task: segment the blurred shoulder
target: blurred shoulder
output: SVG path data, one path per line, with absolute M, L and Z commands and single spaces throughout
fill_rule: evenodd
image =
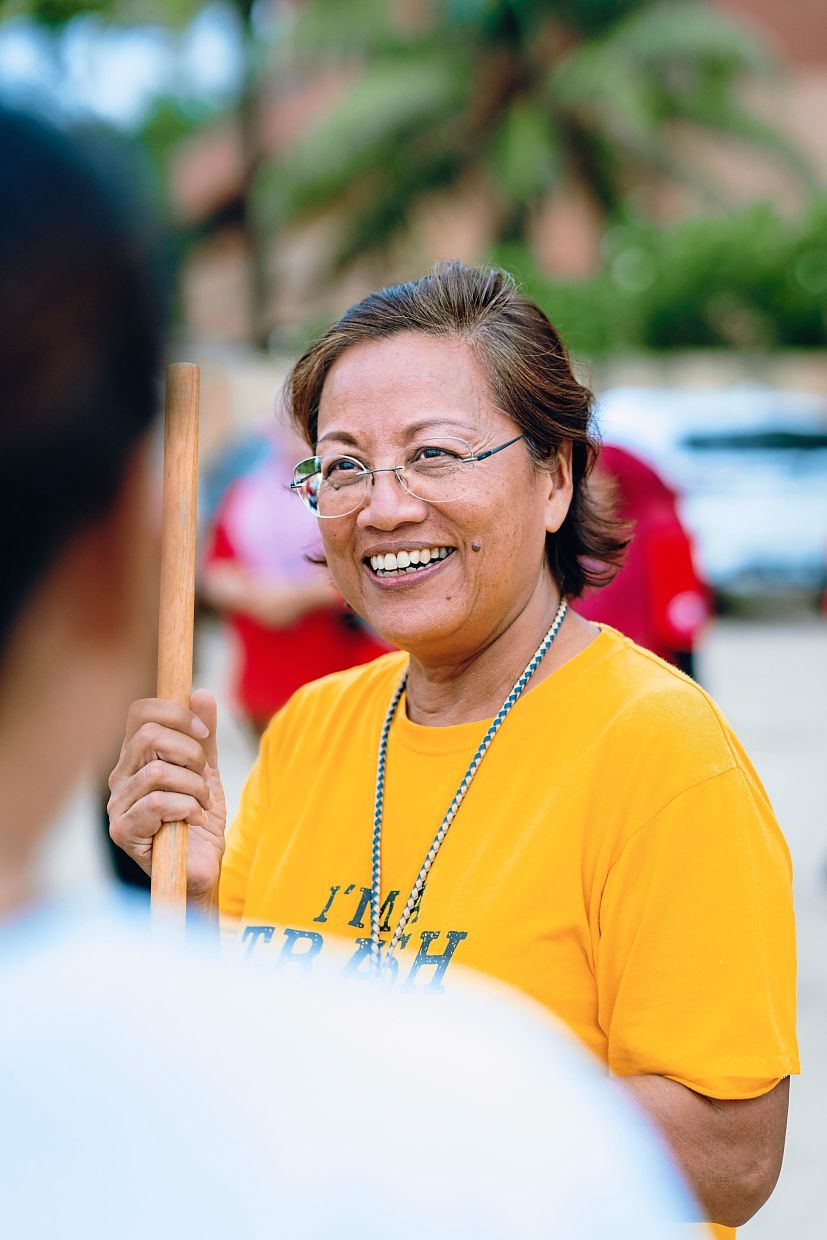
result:
M 670 1239 L 690 1210 L 682 1186 L 632 1107 L 541 1012 L 502 988 L 460 987 L 445 1003 L 416 1005 L 398 994 L 262 972 L 250 964 L 215 960 L 189 936 L 186 946 L 111 912 L 79 919 L 51 912 L 0 937 L 0 997 L 15 1020 L 0 1023 L 0 1049 L 16 1066 L 4 1092 L 0 1147 L 11 1197 L 3 1196 L 9 1235 L 52 1235 L 91 1240 L 110 1234 L 97 1220 L 119 1217 L 119 1240 L 142 1240 L 164 1217 L 167 1234 L 263 1238 L 275 1231 L 303 1240 L 325 1235 L 356 1237 L 364 1233 L 364 1152 L 352 1129 L 365 1115 L 379 1114 L 395 1142 L 379 1146 L 372 1169 L 378 1216 L 403 1220 L 396 1232 L 406 1240 L 424 1233 L 441 1240 L 464 1234 L 491 1239 L 512 1233 L 516 1216 L 521 1236 L 565 1235 L 573 1240 L 624 1232 L 641 1240 Z M 440 1138 L 452 1156 L 429 1163 L 428 1190 L 409 1225 L 404 1224 L 411 1186 L 398 1169 L 412 1166 L 433 1137 L 434 1099 L 439 1103 Z M 427 1065 L 430 1087 L 424 1091 L 413 1063 Z M 204 1150 L 222 1174 L 204 1177 Z M 149 1150 L 153 1176 L 138 1179 Z M 61 1194 L 42 1193 L 43 1183 L 61 1184 Z

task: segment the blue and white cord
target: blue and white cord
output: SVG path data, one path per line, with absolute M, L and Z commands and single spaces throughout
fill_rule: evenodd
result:
M 553 621 L 536 651 L 508 695 L 477 749 L 444 817 L 425 858 L 383 957 L 387 964 L 398 946 L 406 925 L 420 897 L 432 865 L 478 769 L 494 738 L 558 633 L 568 609 L 565 600 L 561 600 Z M 377 975 L 381 967 L 382 951 L 380 924 L 381 896 L 381 841 L 387 749 L 390 729 L 407 681 L 407 669 L 390 702 L 381 733 L 378 752 L 372 848 L 371 945 L 372 966 Z

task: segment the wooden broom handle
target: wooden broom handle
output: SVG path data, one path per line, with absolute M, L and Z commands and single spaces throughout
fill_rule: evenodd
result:
M 196 537 L 199 397 L 199 367 L 188 362 L 169 365 L 166 377 L 163 498 L 157 689 L 157 696 L 190 707 L 192 682 Z M 183 925 L 186 917 L 187 827 L 182 823 L 163 824 L 153 841 L 151 891 L 152 910 Z

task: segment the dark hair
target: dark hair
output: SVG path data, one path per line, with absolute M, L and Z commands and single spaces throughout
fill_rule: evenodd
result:
M 0 615 L 0 652 L 29 594 L 81 526 L 103 515 L 115 500 L 130 453 L 150 425 L 157 405 L 157 384 L 166 325 L 166 276 L 152 214 L 136 201 L 136 185 L 122 153 L 109 142 L 75 139 L 30 116 L 0 107 L 0 385 L 0 524 L 4 537 Z
M 563 594 L 577 598 L 585 588 L 607 584 L 618 571 L 629 539 L 627 530 L 614 517 L 607 492 L 593 488 L 588 482 L 599 448 L 594 426 L 592 393 L 575 379 L 562 339 L 543 312 L 518 290 L 512 277 L 497 269 L 439 262 L 419 281 L 383 288 L 353 306 L 301 356 L 286 379 L 285 403 L 293 423 L 315 448 L 321 391 L 332 365 L 352 345 L 409 331 L 464 339 L 469 343 L 486 373 L 496 405 L 520 426 L 538 467 L 547 466 L 563 441 L 572 443 L 573 498 L 560 530 L 547 536 L 546 548 L 549 566 Z

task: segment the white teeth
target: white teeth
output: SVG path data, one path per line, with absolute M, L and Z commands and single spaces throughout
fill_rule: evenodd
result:
M 370 563 L 373 571 L 379 575 L 398 575 L 402 573 L 412 573 L 417 571 L 417 566 L 426 566 L 430 563 L 443 560 L 449 556 L 454 549 L 442 546 L 408 551 L 404 550 L 394 553 L 379 553 L 370 556 Z

